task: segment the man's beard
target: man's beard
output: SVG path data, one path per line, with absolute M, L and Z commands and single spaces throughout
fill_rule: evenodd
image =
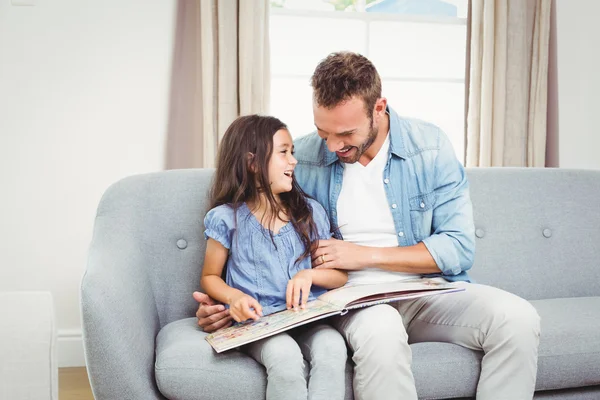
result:
M 378 127 L 375 127 L 373 119 L 371 119 L 368 136 L 364 142 L 358 146 L 354 146 L 357 150 L 352 157 L 338 157 L 342 162 L 351 164 L 357 162 L 360 158 L 368 149 L 374 142 L 377 136 L 378 132 Z

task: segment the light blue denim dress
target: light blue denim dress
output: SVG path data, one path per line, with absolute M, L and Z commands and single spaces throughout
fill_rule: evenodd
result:
M 300 270 L 312 268 L 310 256 L 299 262 L 295 262 L 303 253 L 305 249 L 300 237 L 294 229 L 291 223 L 286 224 L 271 240 L 269 231 L 264 228 L 244 203 L 235 212 L 231 205 L 222 205 L 210 210 L 205 217 L 205 239 L 211 238 L 219 242 L 230 251 L 227 262 L 226 283 L 230 286 L 240 290 L 256 299 L 262 306 L 264 316 L 286 309 L 286 289 L 289 280 Z M 317 227 L 318 239 L 331 239 L 329 220 L 323 207 L 315 200 L 307 199 L 313 211 L 313 218 Z M 327 290 L 313 285 L 308 300 L 313 300 Z

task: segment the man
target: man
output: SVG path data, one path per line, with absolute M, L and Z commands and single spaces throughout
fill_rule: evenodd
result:
M 296 177 L 301 187 L 325 207 L 336 230 L 335 239 L 321 241 L 312 256 L 314 268 L 335 268 L 349 270 L 349 282 L 376 282 L 405 279 L 426 275 L 452 281 L 462 281 L 466 291 L 449 295 L 428 297 L 360 309 L 332 319 L 332 323 L 344 336 L 352 352 L 355 365 L 354 392 L 357 399 L 417 399 L 411 367 L 410 343 L 433 341 L 453 343 L 485 353 L 477 391 L 477 399 L 532 399 L 535 386 L 539 332 L 539 317 L 533 307 L 523 299 L 498 289 L 469 282 L 467 271 L 472 265 L 474 254 L 474 227 L 467 179 L 446 135 L 435 126 L 421 121 L 399 117 L 382 96 L 380 78 L 373 64 L 361 55 L 343 52 L 331 54 L 318 65 L 312 77 L 314 120 L 317 132 L 296 140 Z M 230 323 L 225 310 L 198 292 L 195 297 L 201 304 L 197 314 L 199 325 L 208 332 Z

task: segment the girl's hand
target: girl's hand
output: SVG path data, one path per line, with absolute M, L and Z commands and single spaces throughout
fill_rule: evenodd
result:
M 242 322 L 251 319 L 257 321 L 262 315 L 262 308 L 259 302 L 252 297 L 240 291 L 233 296 L 232 297 L 229 302 L 230 307 L 229 312 L 235 321 Z
M 313 279 L 312 275 L 313 271 L 307 269 L 299 272 L 290 280 L 288 282 L 286 293 L 286 299 L 287 309 L 294 308 L 300 308 L 304 309 L 308 300 Z

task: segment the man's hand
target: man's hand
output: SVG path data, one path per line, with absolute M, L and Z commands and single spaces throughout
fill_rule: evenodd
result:
M 357 270 L 362 269 L 369 264 L 369 248 L 340 240 L 334 239 L 327 240 L 319 240 L 317 249 L 311 254 L 313 268 L 332 268 L 346 270 Z
M 198 320 L 198 324 L 205 332 L 210 333 L 222 328 L 228 327 L 232 325 L 232 318 L 229 313 L 229 310 L 225 308 L 223 304 L 217 304 L 214 300 L 204 293 L 198 292 L 193 292 L 193 298 L 199 303 L 199 307 L 196 313 L 196 316 Z
M 286 292 L 286 303 L 287 309 L 294 308 L 296 309 L 300 308 L 304 309 L 309 298 L 310 290 L 312 283 L 312 270 L 300 270 L 290 281 L 289 279 Z
M 228 302 L 230 306 L 230 315 L 238 322 L 242 322 L 249 319 L 258 320 L 262 315 L 262 308 L 259 302 L 252 297 L 240 291 L 237 292 Z

